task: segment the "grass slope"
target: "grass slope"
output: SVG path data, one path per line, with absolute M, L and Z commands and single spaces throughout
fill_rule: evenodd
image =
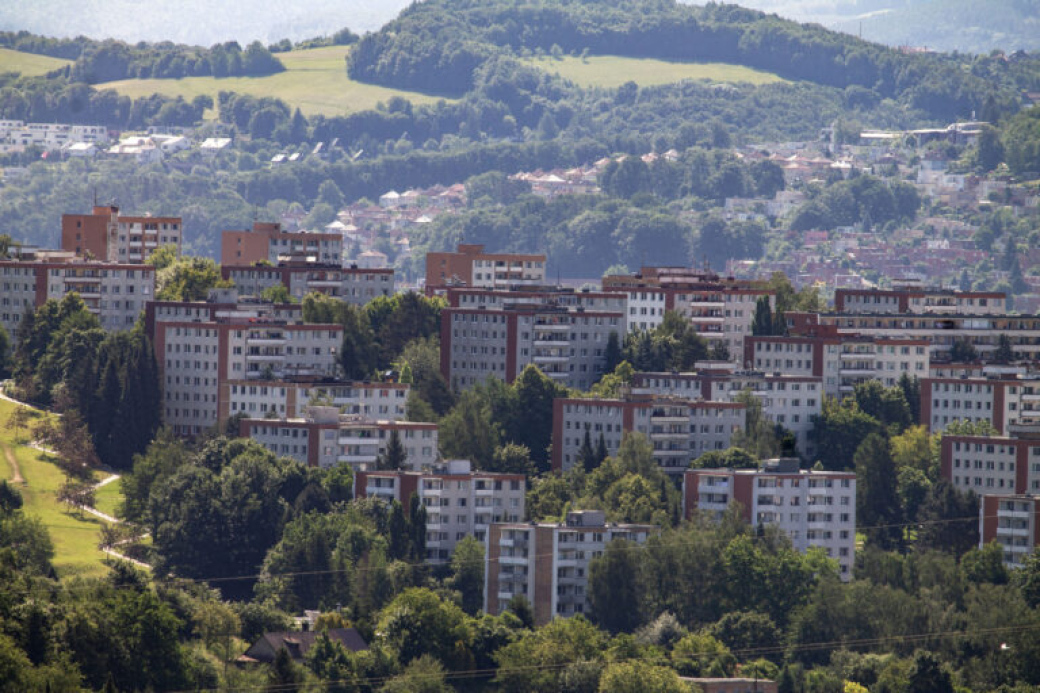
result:
M 582 87 L 596 87 L 615 88 L 630 81 L 642 86 L 649 86 L 674 83 L 687 79 L 734 83 L 744 82 L 756 85 L 785 81 L 780 77 L 771 73 L 733 64 L 676 62 L 615 56 L 591 56 L 584 58 L 565 56 L 561 59 L 541 58 L 527 60 L 528 64 L 550 72 L 556 73 Z
M 218 92 L 225 91 L 280 98 L 292 107 L 299 107 L 305 115 L 319 114 L 328 116 L 343 115 L 374 108 L 379 101 L 385 102 L 395 96 L 401 96 L 416 104 L 436 102 L 440 97 L 382 87 L 353 81 L 346 74 L 345 58 L 350 47 L 332 46 L 276 54 L 287 68 L 285 72 L 262 77 L 234 77 L 230 78 L 190 77 L 177 80 L 159 79 L 128 79 L 94 85 L 99 89 L 114 89 L 120 93 L 134 98 L 158 93 L 168 96 L 181 96 L 188 100 L 203 94 L 210 95 L 216 103 Z
M 37 76 L 62 67 L 71 63 L 71 61 L 13 50 L 5 48 L 0 48 L 0 73 L 13 72 L 26 76 Z
M 69 513 L 56 499 L 56 493 L 65 480 L 64 474 L 56 465 L 48 461 L 48 456 L 26 445 L 27 439 L 24 431 L 15 432 L 6 427 L 6 421 L 17 405 L 0 399 L 0 447 L 12 452 L 19 466 L 25 484 L 14 484 L 22 494 L 25 514 L 38 516 L 50 534 L 55 550 L 54 565 L 60 577 L 102 575 L 108 571 L 102 562 L 104 555 L 97 547 L 101 520 L 84 513 Z M 10 479 L 13 474 L 5 455 L 0 455 L 0 470 L 4 470 L 4 478 Z M 118 482 L 110 485 L 118 488 Z

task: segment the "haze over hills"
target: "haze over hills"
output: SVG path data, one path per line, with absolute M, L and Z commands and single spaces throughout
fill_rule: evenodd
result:
M 299 0 L 289 3 L 273 3 L 262 0 L 237 0 L 233 2 L 212 2 L 208 0 L 179 0 L 161 3 L 143 3 L 136 0 L 36 0 L 32 2 L 0 2 L 0 30 L 24 30 L 49 36 L 70 37 L 83 34 L 95 38 L 115 38 L 130 42 L 145 41 L 168 41 L 209 46 L 222 41 L 236 40 L 243 44 L 256 40 L 268 43 L 287 38 L 295 40 L 330 34 L 346 26 L 359 33 L 378 29 L 409 4 L 408 0 Z
M 285 38 L 296 40 L 329 34 L 345 26 L 358 33 L 377 30 L 410 3 L 406 0 L 344 0 L 298 0 L 292 3 L 268 3 L 256 0 L 227 3 L 188 0 L 145 6 L 134 0 L 40 0 L 0 4 L 0 30 L 25 30 L 49 36 L 65 37 L 85 34 L 95 38 L 116 38 L 127 41 L 170 41 L 204 45 L 235 39 L 243 44 L 256 39 L 269 43 Z M 987 53 L 994 48 L 1035 50 L 1040 48 L 1040 0 L 867 0 L 746 0 L 740 4 L 804 22 L 813 22 L 889 45 L 927 46 L 936 50 Z M 185 22 L 184 17 L 204 17 L 207 21 Z
M 816 22 L 832 29 L 858 35 L 865 39 L 895 46 L 908 45 L 947 51 L 986 53 L 998 48 L 1010 52 L 1018 49 L 1033 50 L 1040 48 L 1040 0 L 988 0 L 982 3 L 975 0 L 746 0 L 740 4 L 804 22 Z

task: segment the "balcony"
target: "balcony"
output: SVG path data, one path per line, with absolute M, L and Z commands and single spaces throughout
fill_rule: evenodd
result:
M 283 346 L 286 342 L 284 337 L 267 336 L 255 337 L 247 337 L 246 344 L 249 346 L 254 346 L 258 347 L 267 346 Z
M 843 367 L 839 369 L 839 374 L 845 376 L 855 376 L 872 377 L 876 374 L 876 369 L 869 367 Z
M 284 355 L 278 354 L 249 353 L 245 355 L 246 360 L 250 362 L 269 363 L 281 363 L 284 359 Z
M 336 462 L 348 464 L 366 464 L 375 462 L 376 458 L 375 455 L 363 455 L 350 454 L 346 455 L 339 455 Z
M 570 322 L 563 323 L 535 322 L 534 329 L 536 334 L 541 331 L 553 331 L 557 332 L 562 331 L 570 331 Z
M 338 444 L 343 445 L 370 446 L 378 447 L 380 440 L 377 438 L 368 436 L 352 435 L 341 435 L 338 439 Z
M 556 339 L 551 336 L 547 337 L 541 337 L 536 334 L 534 342 L 534 347 L 549 347 L 566 348 L 570 346 L 570 342 L 567 340 Z
M 571 357 L 565 355 L 543 354 L 536 354 L 532 356 L 532 361 L 537 364 L 542 363 L 567 363 Z
M 692 301 L 685 304 L 688 308 L 693 309 L 724 310 L 726 304 L 721 300 L 716 301 Z

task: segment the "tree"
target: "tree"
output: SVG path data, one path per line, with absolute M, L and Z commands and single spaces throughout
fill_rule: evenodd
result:
M 12 353 L 10 336 L 4 328 L 0 325 L 0 379 L 7 379 L 11 374 L 11 355 Z
M 303 673 L 295 663 L 285 647 L 280 647 L 277 652 L 268 677 L 268 685 L 267 690 L 271 692 L 282 691 L 289 687 L 294 687 L 304 680 Z
M 912 422 L 912 416 L 902 388 L 898 386 L 886 388 L 876 379 L 855 384 L 854 395 L 858 408 L 864 413 L 876 419 L 886 426 L 892 427 L 898 432 L 903 430 Z
M 979 541 L 978 526 L 978 499 L 972 492 L 960 492 L 947 480 L 941 479 L 932 485 L 928 495 L 919 510 L 918 517 L 920 524 L 917 534 L 917 546 L 960 555 L 977 546 Z
M 577 454 L 577 460 L 582 468 L 587 472 L 591 472 L 600 462 L 596 458 L 596 453 L 592 446 L 590 429 L 586 429 L 584 435 L 582 444 Z
M 286 304 L 295 302 L 294 298 L 289 292 L 288 288 L 280 282 L 266 288 L 261 292 L 260 297 L 263 300 L 275 304 Z
M 193 257 L 182 257 L 156 274 L 156 296 L 157 300 L 182 301 L 202 301 L 206 299 L 210 289 L 228 285 L 221 278 L 219 266 L 211 258 Z
M 690 693 L 693 689 L 681 680 L 675 670 L 668 667 L 654 665 L 650 663 L 637 660 L 630 662 L 622 662 L 610 664 L 604 670 L 597 689 L 599 693 Z
M 953 362 L 973 362 L 978 360 L 978 353 L 976 348 L 973 343 L 966 338 L 958 338 L 953 341 L 950 350 L 950 357 Z
M 909 677 L 907 689 L 908 693 L 953 693 L 954 689 L 950 675 L 943 666 L 941 661 L 935 654 L 925 651 L 919 651 L 915 655 Z
M 592 608 L 591 618 L 598 625 L 613 633 L 632 633 L 643 621 L 640 581 L 640 557 L 637 545 L 624 540 L 614 540 L 607 545 L 604 554 L 592 560 L 589 569 L 588 597 Z
M 443 601 L 432 591 L 422 588 L 410 588 L 394 598 L 381 612 L 376 630 L 380 635 L 380 639 L 395 652 L 400 662 L 405 665 L 424 655 L 429 655 L 449 668 L 458 665 L 465 666 L 465 656 L 469 649 L 472 636 L 471 623 L 462 609 L 452 603 Z
M 404 469 L 407 458 L 407 453 L 401 441 L 400 435 L 397 429 L 392 429 L 388 437 L 386 448 L 384 453 L 378 456 L 377 463 L 378 470 L 400 470 Z
M 407 664 L 401 674 L 392 678 L 380 689 L 380 693 L 451 693 L 455 690 L 445 682 L 446 673 L 443 665 L 430 655 L 423 655 Z
M 889 451 L 889 442 L 879 433 L 871 433 L 861 443 L 854 456 L 857 487 L 857 523 L 863 526 L 868 539 L 887 551 L 896 547 L 902 542 L 902 531 L 897 481 L 896 468 Z
M 769 296 L 762 296 L 757 300 L 752 325 L 752 334 L 755 336 L 768 336 L 784 333 L 776 331 L 778 327 L 774 318 Z
M 1011 363 L 1015 357 L 1010 337 L 1005 333 L 1001 333 L 998 338 L 997 348 L 993 351 L 991 359 L 994 363 L 1005 364 Z
M 853 399 L 849 398 L 841 402 L 829 397 L 823 403 L 821 414 L 815 418 L 812 434 L 824 468 L 831 470 L 843 470 L 852 468 L 854 462 L 853 458 L 862 441 L 872 433 L 879 433 L 883 430 L 880 422 L 860 410 Z
M 612 331 L 608 337 L 607 343 L 604 352 L 605 361 L 604 366 L 604 373 L 612 373 L 623 358 L 618 332 Z
M 504 693 L 526 693 L 530 691 L 544 691 L 559 690 L 559 683 L 565 666 L 581 660 L 598 661 L 607 643 L 607 636 L 581 615 L 565 619 L 555 619 L 534 631 L 523 634 L 520 638 L 497 651 L 494 656 L 498 669 L 495 680 Z
M 451 559 L 451 566 L 452 574 L 449 583 L 452 589 L 458 591 L 461 596 L 461 608 L 468 614 L 475 617 L 480 611 L 483 604 L 484 576 L 484 546 L 473 536 L 468 536 L 457 543 Z
M 782 430 L 765 416 L 761 400 L 748 390 L 737 394 L 736 401 L 745 405 L 745 425 L 731 436 L 731 445 L 746 450 L 758 459 L 770 459 L 778 456 L 781 450 Z
M 532 477 L 535 473 L 535 467 L 529 451 L 525 446 L 512 443 L 508 443 L 497 448 L 494 453 L 492 464 L 488 470 L 499 473 L 520 474 Z

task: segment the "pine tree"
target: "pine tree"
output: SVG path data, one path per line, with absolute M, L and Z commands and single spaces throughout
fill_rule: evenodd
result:
M 427 516 L 426 509 L 422 504 L 417 494 L 413 494 L 409 500 L 409 529 L 411 536 L 411 545 L 413 556 L 416 560 L 423 560 L 426 556 L 426 534 Z
M 591 472 L 597 465 L 597 461 L 595 458 L 595 452 L 592 447 L 590 431 L 585 429 L 583 441 L 577 455 L 577 460 L 586 472 Z
M 768 336 L 773 334 L 773 327 L 774 321 L 772 311 L 770 307 L 768 296 L 761 296 L 756 303 L 756 307 L 752 325 L 752 334 L 755 336 Z
M 597 444 L 595 455 L 597 461 L 597 465 L 602 463 L 609 455 L 605 438 L 603 433 L 601 431 Z
M 623 358 L 619 337 L 617 332 L 612 331 L 608 337 L 608 339 L 604 354 L 605 358 L 604 369 L 604 373 L 612 373 Z
M 407 453 L 401 441 L 399 433 L 395 428 L 390 433 L 385 451 L 377 459 L 377 468 L 381 470 L 403 470 L 407 458 Z

